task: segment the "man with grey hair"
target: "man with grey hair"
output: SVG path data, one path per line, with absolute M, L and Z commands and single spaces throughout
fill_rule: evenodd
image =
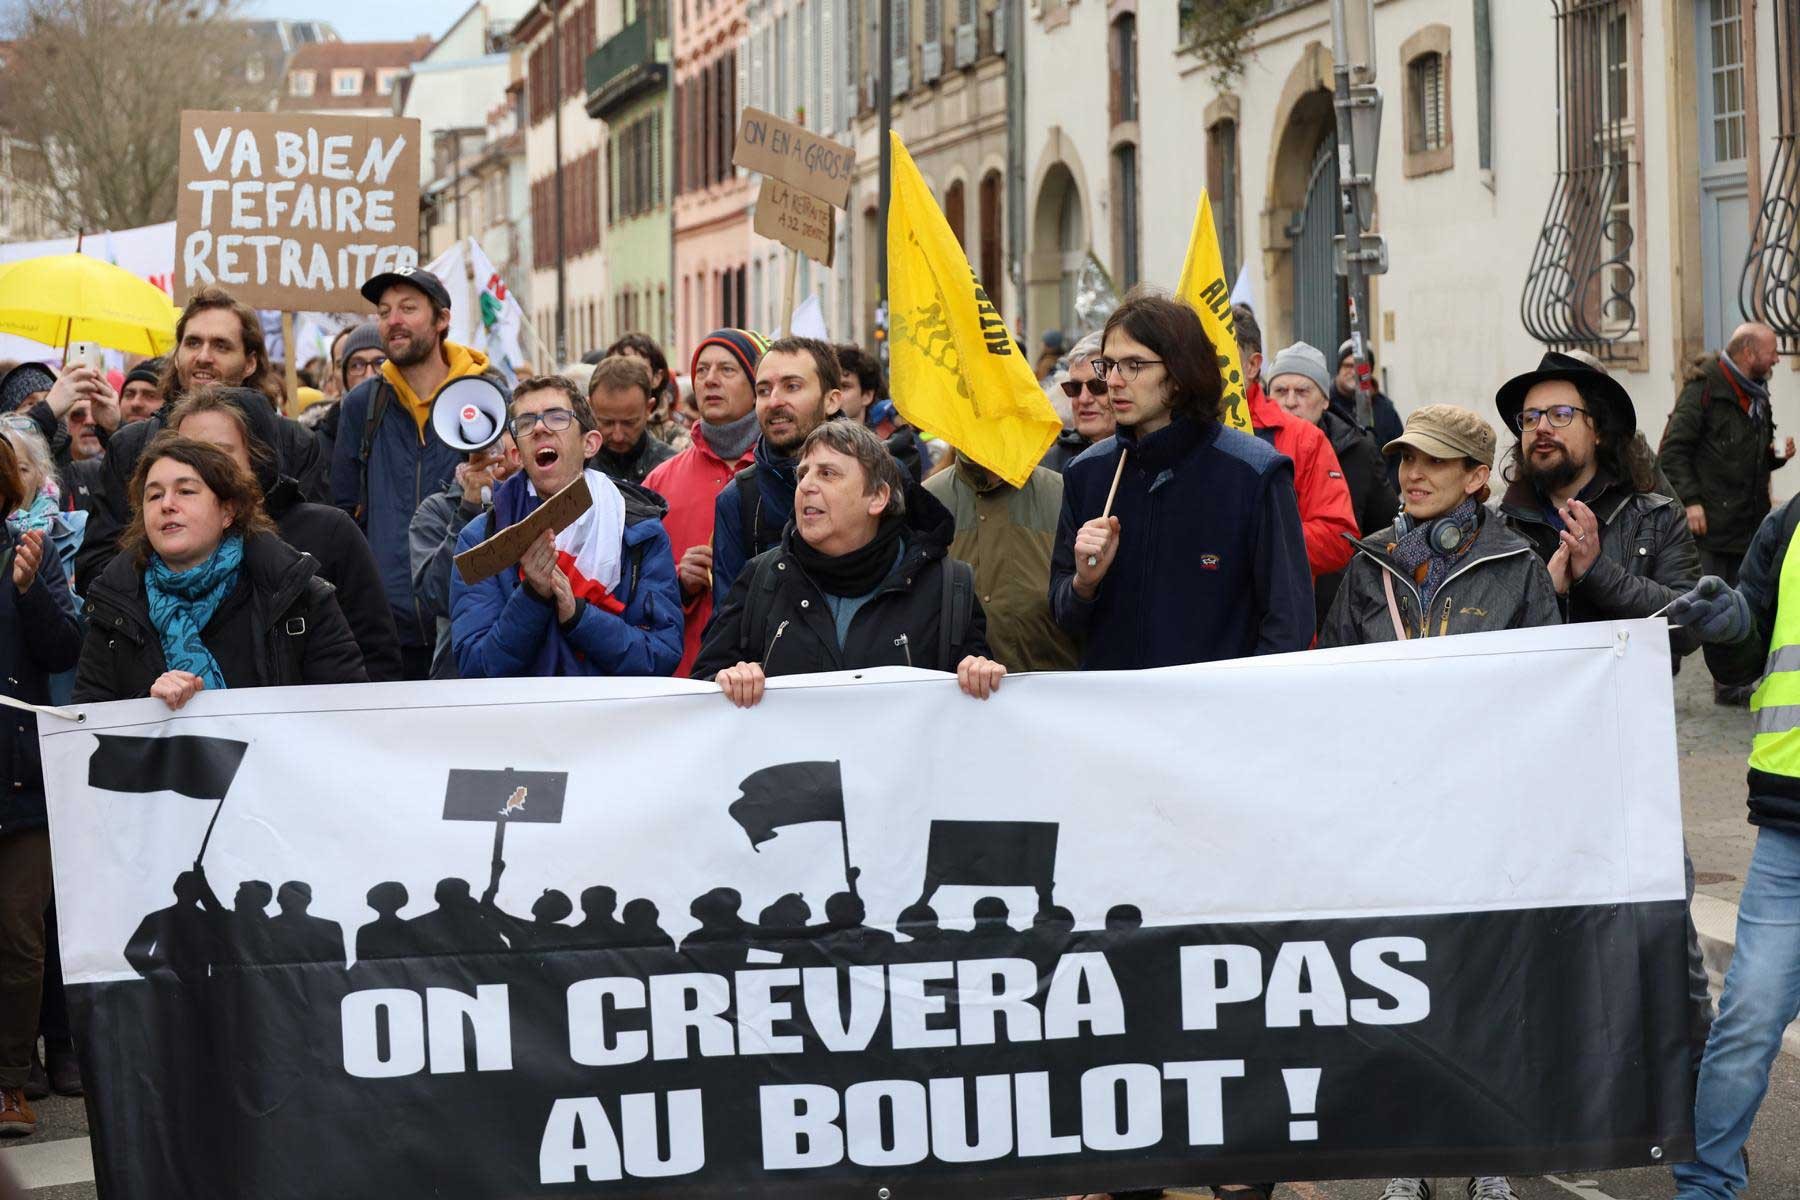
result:
M 1345 420 L 1329 408 L 1333 384 L 1322 352 L 1305 343 L 1296 343 L 1280 351 L 1262 372 L 1267 396 L 1292 415 L 1318 426 L 1331 442 L 1348 485 L 1358 529 L 1365 531 L 1382 529 L 1391 524 L 1400 505 L 1397 492 L 1390 486 L 1380 450 L 1368 432 Z
M 1092 445 L 1114 435 L 1116 423 L 1115 414 L 1107 394 L 1106 384 L 1096 376 L 1090 361 L 1101 353 L 1102 335 L 1097 332 L 1081 338 L 1068 353 L 1066 377 L 1059 383 L 1072 408 L 1073 426 L 1062 431 L 1040 464 L 1060 474 L 1069 462 Z
M 707 628 L 692 677 L 717 680 L 726 697 L 742 708 L 759 703 L 768 676 L 898 665 L 956 672 L 962 691 L 984 700 L 998 687 L 1006 667 L 987 658 L 986 625 L 970 567 L 947 556 L 955 522 L 942 503 L 906 479 L 878 435 L 856 421 L 829 421 L 810 431 L 797 454 L 794 515 L 777 545 L 746 563 Z

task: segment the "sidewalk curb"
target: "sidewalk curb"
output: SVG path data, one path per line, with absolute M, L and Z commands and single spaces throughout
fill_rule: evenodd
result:
M 1696 891 L 1690 908 L 1711 985 L 1716 1006 L 1723 981 L 1734 951 L 1738 911 L 1738 904 Z M 1800 1020 L 1785 1029 L 1782 1040 L 1782 1053 L 1800 1059 Z

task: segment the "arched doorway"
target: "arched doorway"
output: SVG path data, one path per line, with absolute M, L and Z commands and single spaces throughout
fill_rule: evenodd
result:
M 1335 364 L 1336 347 L 1348 336 L 1348 318 L 1344 278 L 1335 272 L 1334 245 L 1340 212 L 1337 169 L 1337 143 L 1334 135 L 1323 138 L 1315 150 L 1301 207 L 1296 211 L 1294 223 L 1287 228 L 1291 256 L 1290 307 L 1294 340 L 1305 342 L 1322 351 L 1328 363 Z
M 1071 328 L 1076 320 L 1074 309 L 1077 276 L 1085 262 L 1088 250 L 1087 229 L 1084 198 L 1075 177 L 1067 165 L 1056 161 L 1045 174 L 1038 192 L 1034 213 L 1030 281 L 1031 288 L 1030 311 L 1031 324 L 1036 331 Z

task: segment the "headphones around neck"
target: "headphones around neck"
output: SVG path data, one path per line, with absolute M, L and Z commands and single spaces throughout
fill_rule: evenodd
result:
M 1428 545 L 1435 554 L 1447 556 L 1455 552 L 1463 545 L 1466 535 L 1452 516 L 1446 515 L 1426 522 L 1422 528 Z M 1403 538 L 1417 527 L 1413 519 L 1403 511 L 1396 520 L 1395 531 L 1398 538 Z

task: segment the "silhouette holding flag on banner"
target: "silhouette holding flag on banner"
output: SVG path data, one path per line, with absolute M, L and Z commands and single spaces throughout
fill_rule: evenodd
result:
M 845 873 L 851 895 L 855 895 L 858 872 L 850 864 L 840 763 L 833 760 L 781 764 L 756 771 L 740 782 L 741 796 L 728 807 L 729 814 L 746 832 L 754 849 L 776 837 L 777 828 L 812 822 L 839 822 L 842 833 Z
M 897 133 L 892 135 L 892 193 L 888 221 L 891 393 L 901 414 L 914 426 L 942 440 L 1016 487 L 1022 487 L 1061 430 L 1061 423 L 1002 318 L 985 291 Z
M 1177 287 L 1177 296 L 1196 311 L 1217 355 L 1224 386 L 1222 405 L 1222 423 L 1247 435 L 1254 434 L 1245 398 L 1246 384 L 1239 359 L 1232 308 L 1233 283 L 1226 278 L 1208 191 L 1201 189 L 1195 220 Z

